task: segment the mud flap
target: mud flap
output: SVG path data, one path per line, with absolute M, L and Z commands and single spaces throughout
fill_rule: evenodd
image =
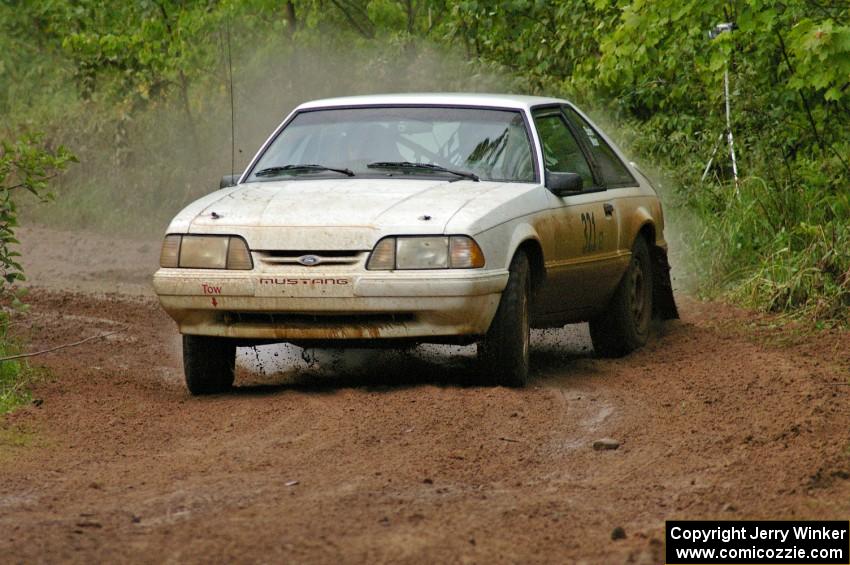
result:
M 675 303 L 670 275 L 670 267 L 667 256 L 666 250 L 652 245 L 651 250 L 653 273 L 653 317 L 662 320 L 679 319 L 678 311 Z

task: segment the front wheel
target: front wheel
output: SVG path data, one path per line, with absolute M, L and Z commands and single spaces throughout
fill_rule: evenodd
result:
M 232 388 L 235 372 L 235 359 L 236 347 L 232 341 L 224 338 L 203 336 L 183 335 L 183 355 L 185 379 L 187 387 L 192 395 L 210 394 L 224 392 Z
M 646 344 L 651 327 L 653 287 L 652 268 L 649 250 L 645 240 L 640 236 L 633 246 L 630 264 L 605 312 L 590 322 L 589 326 L 592 343 L 597 354 L 603 357 L 620 357 Z
M 484 338 L 478 345 L 478 355 L 480 367 L 486 380 L 491 383 L 514 387 L 523 387 L 527 384 L 529 369 L 529 343 L 530 339 L 529 312 L 530 268 L 528 259 L 524 252 L 518 251 L 511 263 L 508 283 L 502 295 L 498 309 L 489 329 Z

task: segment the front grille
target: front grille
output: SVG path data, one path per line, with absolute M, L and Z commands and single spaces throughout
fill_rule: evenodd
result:
M 271 265 L 286 265 L 310 267 L 314 266 L 337 265 L 351 265 L 356 264 L 365 259 L 369 251 L 345 250 L 325 250 L 321 251 L 297 250 L 267 250 L 263 251 L 255 251 L 259 261 Z M 299 262 L 299 259 L 306 256 L 313 256 L 319 260 L 315 265 L 305 265 Z
M 344 314 L 313 314 L 291 313 L 241 312 L 224 312 L 221 319 L 227 324 L 272 325 L 286 327 L 329 327 L 352 326 L 375 326 L 390 325 L 414 321 L 414 315 L 410 313 L 366 313 Z

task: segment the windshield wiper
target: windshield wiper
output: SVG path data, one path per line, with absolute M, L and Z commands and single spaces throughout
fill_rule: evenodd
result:
M 255 173 L 257 177 L 278 175 L 282 173 L 313 172 L 330 171 L 339 173 L 351 177 L 355 176 L 354 172 L 346 168 L 337 168 L 329 167 L 317 164 L 290 164 L 283 166 L 277 166 L 265 168 Z
M 399 162 L 376 162 L 370 163 L 366 166 L 371 169 L 387 169 L 418 170 L 449 173 L 459 177 L 471 179 L 476 182 L 480 180 L 478 176 L 471 172 L 455 170 L 449 169 L 439 165 L 427 163 L 419 163 L 404 161 Z

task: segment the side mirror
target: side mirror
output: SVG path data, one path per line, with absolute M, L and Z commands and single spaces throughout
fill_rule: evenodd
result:
M 221 189 L 229 187 L 236 186 L 239 179 L 242 173 L 237 173 L 235 174 L 225 175 L 220 179 L 219 189 Z
M 570 172 L 556 172 L 546 171 L 546 188 L 557 196 L 564 196 L 571 193 L 581 192 L 583 188 L 583 182 L 582 178 L 579 174 Z

